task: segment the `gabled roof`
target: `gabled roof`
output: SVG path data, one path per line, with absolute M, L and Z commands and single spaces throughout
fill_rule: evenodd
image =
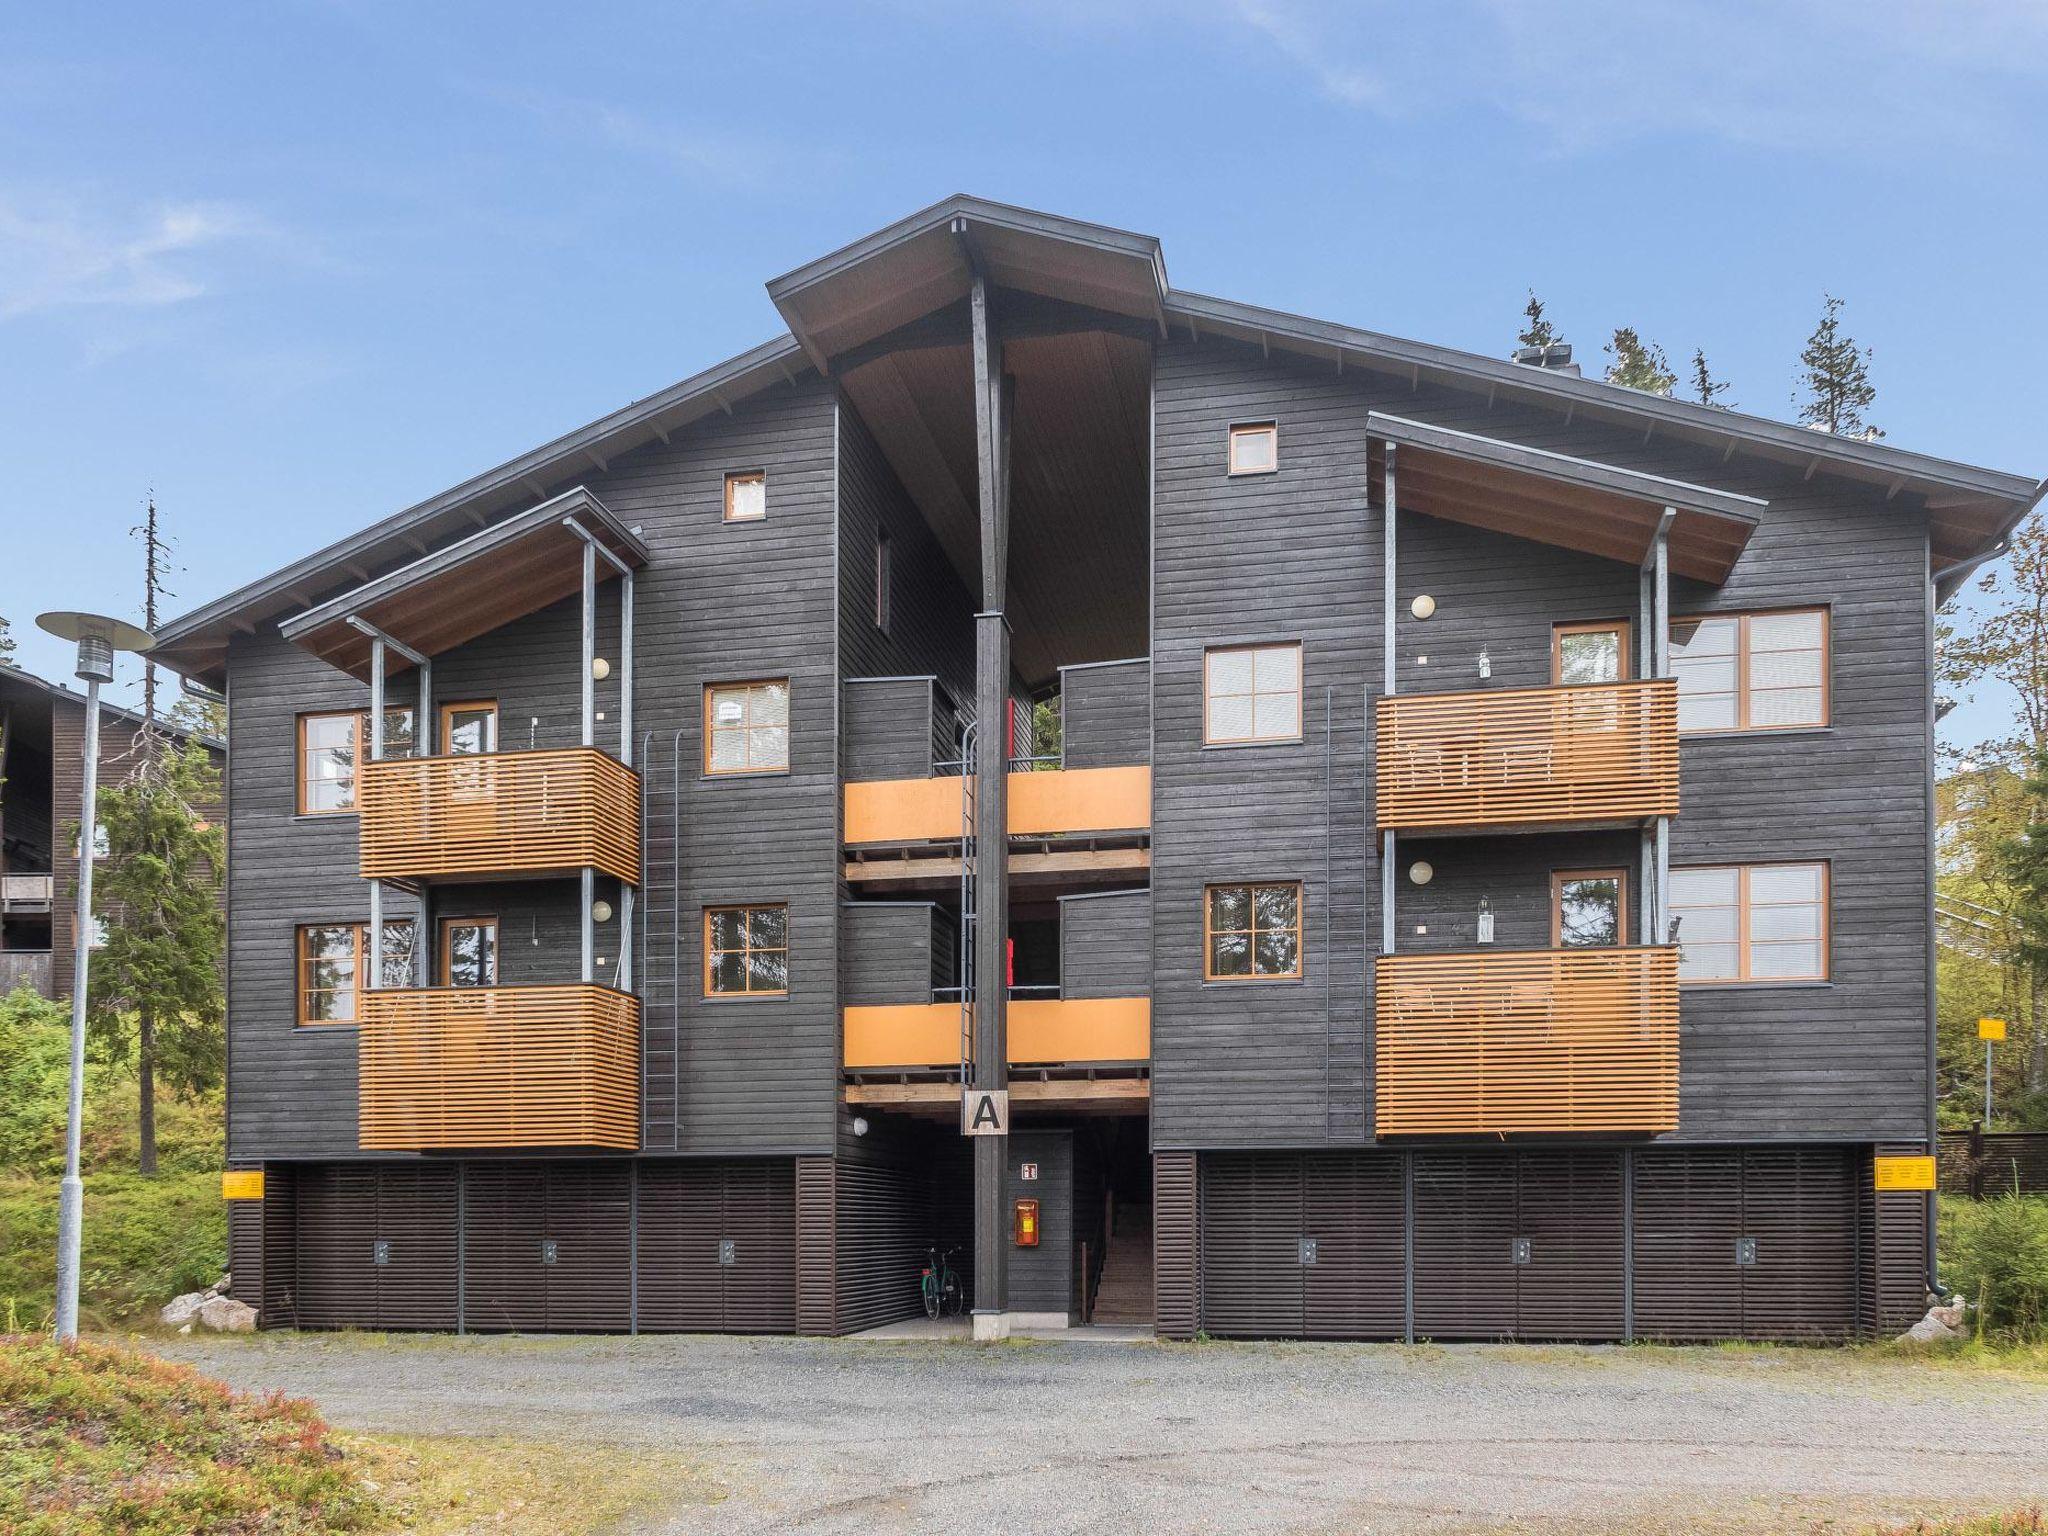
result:
M 8 663 L 0 663 L 0 688 L 11 684 L 25 687 L 49 697 L 53 702 L 75 706 L 82 711 L 87 702 L 86 696 L 62 684 L 41 677 Z M 225 742 L 206 733 L 187 731 L 159 715 L 155 728 L 179 740 L 196 740 L 212 751 L 225 752 L 228 746 Z M 144 713 L 112 702 L 102 695 L 100 702 L 101 712 L 139 725 L 147 722 Z
M 957 301 L 977 264 L 993 283 L 1092 307 L 1160 330 L 1225 337 L 1322 361 L 1516 401 L 1566 416 L 1606 421 L 1815 474 L 1826 473 L 1922 500 L 1927 509 L 1936 568 L 1952 574 L 1993 550 L 2048 490 L 2048 481 L 1973 467 L 1878 443 L 1849 440 L 1766 419 L 1171 288 L 1157 238 L 958 194 L 769 282 L 768 290 L 792 331 L 447 490 L 177 619 L 162 629 L 156 659 L 189 676 L 219 683 L 230 633 L 316 604 L 539 501 L 581 468 L 604 469 L 610 459 L 769 388 L 786 384 L 898 326 Z

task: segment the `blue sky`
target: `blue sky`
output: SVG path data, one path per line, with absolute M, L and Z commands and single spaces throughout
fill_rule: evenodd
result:
M 1679 359 L 1701 345 L 1743 409 L 1789 416 L 1796 354 L 1826 289 L 1846 297 L 1850 332 L 1876 349 L 1877 420 L 1898 444 L 2005 469 L 2047 474 L 2048 310 L 2040 301 L 2048 183 L 2048 6 L 2037 1 L 1441 0 L 1430 6 L 1290 0 L 1049 0 L 1020 4 L 637 5 L 387 4 L 356 0 L 157 4 L 8 6 L 0 20 L 0 601 L 30 666 L 64 676 L 70 659 L 30 623 L 47 606 L 137 610 L 140 554 L 127 533 L 151 487 L 180 551 L 174 613 L 779 331 L 764 280 L 950 192 L 964 190 L 1160 235 L 1175 285 L 1495 354 L 1509 347 L 1531 285 L 1594 370 L 1612 327 L 1632 323 Z M 1990 698 L 1950 718 L 1957 740 L 1999 728 Z

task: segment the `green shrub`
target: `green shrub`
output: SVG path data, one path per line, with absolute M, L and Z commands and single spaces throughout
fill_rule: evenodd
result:
M 1948 1199 L 1941 1202 L 1944 1278 L 1974 1304 L 1982 1304 L 1979 1324 L 1987 1333 L 2016 1340 L 2038 1340 L 2048 1337 L 2048 1198 L 2008 1195 L 1982 1201 Z
M 211 1285 L 227 1266 L 226 1212 L 216 1171 L 194 1171 L 147 1178 L 131 1173 L 97 1173 L 86 1177 L 81 1264 L 81 1321 L 90 1328 L 146 1320 L 171 1296 Z M 53 1313 L 58 1179 L 47 1175 L 32 1178 L 0 1177 L 0 1328 L 6 1325 L 11 1311 L 15 1327 L 43 1327 Z
M 59 1346 L 46 1338 L 0 1338 L 0 1530 L 27 1536 L 188 1536 L 232 1532 L 239 1536 L 309 1536 L 375 1529 L 387 1516 L 351 1458 L 335 1445 L 310 1403 L 246 1396 L 184 1367 L 132 1351 L 94 1344 Z
M 22 1170 L 46 1165 L 53 1156 L 61 1168 L 63 1131 L 68 1089 L 68 1012 L 24 988 L 0 998 L 0 1169 Z

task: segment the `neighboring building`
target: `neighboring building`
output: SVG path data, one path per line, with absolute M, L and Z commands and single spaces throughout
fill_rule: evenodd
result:
M 234 1213 L 235 1281 L 271 1323 L 389 1328 L 853 1331 L 914 1313 L 927 1248 L 952 1247 L 988 1333 L 1016 1320 L 1155 1320 L 1161 1333 L 1387 1338 L 1828 1337 L 1897 1326 L 1921 1308 L 1931 1196 L 1877 1189 L 1878 1155 L 1932 1151 L 1931 648 L 1934 608 L 2039 499 L 2032 480 L 1171 289 L 1151 238 L 957 197 L 768 284 L 792 333 L 475 478 L 172 623 L 158 657 L 231 697 L 230 1161 L 266 1176 Z M 1008 1093 L 1008 1138 L 961 1135 L 962 1080 Z
M 73 832 L 79 820 L 84 758 L 85 696 L 11 666 L 0 665 L 0 995 L 24 986 L 50 1000 L 70 996 L 73 975 L 76 884 L 79 853 Z M 144 715 L 102 701 L 99 784 L 110 788 L 137 765 Z M 225 771 L 226 744 L 202 736 L 217 770 Z M 184 734 L 159 722 L 159 729 L 176 737 Z

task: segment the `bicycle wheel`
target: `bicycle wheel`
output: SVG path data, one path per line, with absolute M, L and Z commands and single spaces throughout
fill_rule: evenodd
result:
M 929 1269 L 923 1273 L 921 1280 L 921 1294 L 924 1310 L 928 1318 L 935 1320 L 940 1316 L 942 1299 L 938 1277 Z

